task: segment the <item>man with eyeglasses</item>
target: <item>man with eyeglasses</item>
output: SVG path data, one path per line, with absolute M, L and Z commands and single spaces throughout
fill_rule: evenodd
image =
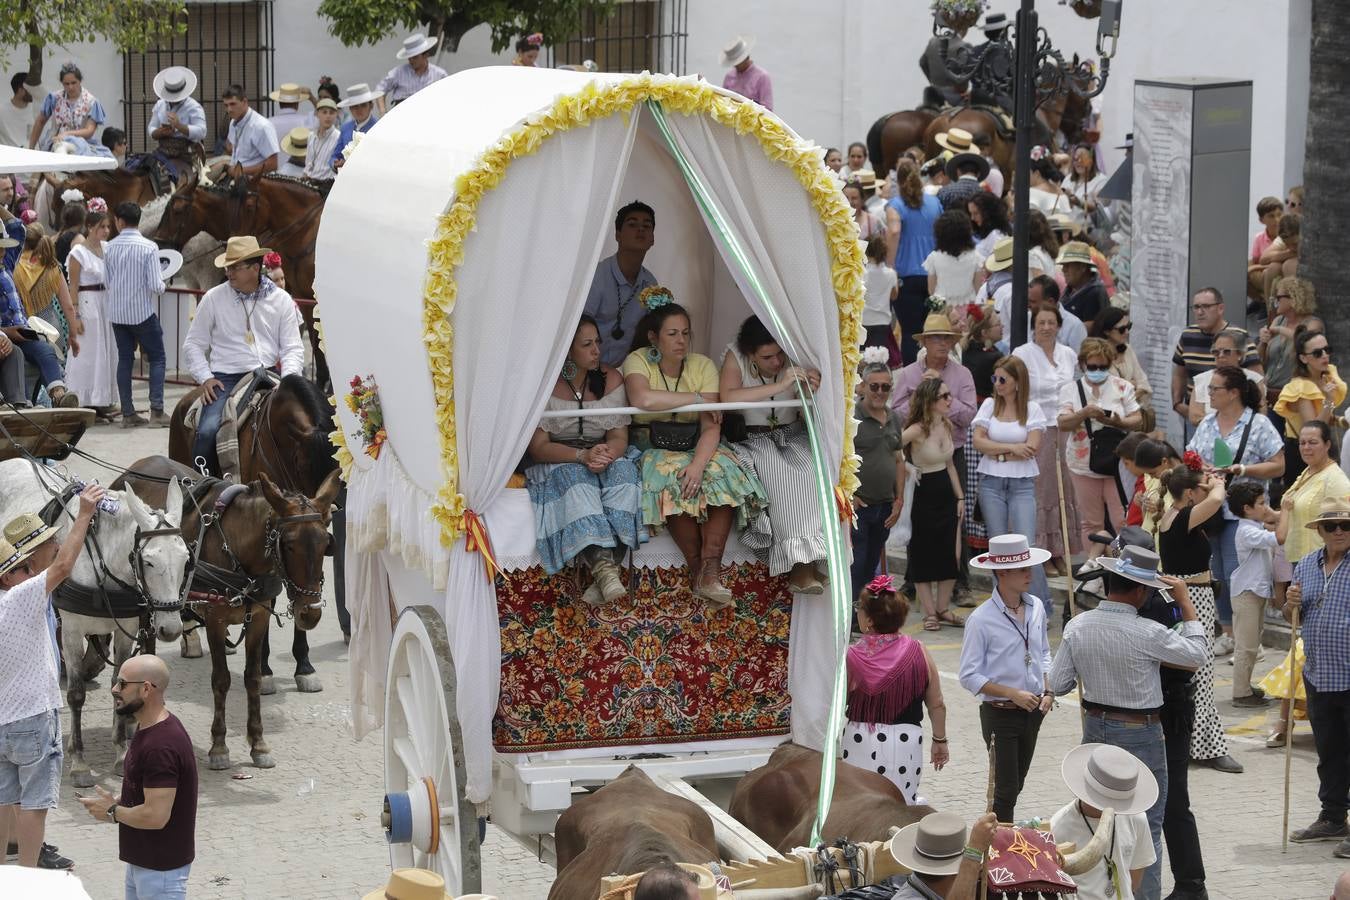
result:
M 1296 610 L 1299 614 L 1305 657 L 1302 674 L 1318 757 L 1320 814 L 1310 826 L 1290 832 L 1289 839 L 1297 843 L 1339 841 L 1332 855 L 1350 859 L 1350 832 L 1347 827 L 1350 787 L 1350 627 L 1350 567 L 1342 567 L 1350 546 L 1350 499 L 1331 497 L 1323 500 L 1317 516 L 1305 526 L 1317 530 L 1325 546 L 1304 556 L 1296 565 L 1283 610 L 1284 617 L 1291 622 Z
M 1243 329 L 1230 326 L 1224 318 L 1224 299 L 1217 287 L 1204 287 L 1194 295 L 1191 305 L 1193 324 L 1183 330 L 1173 356 L 1173 372 L 1171 390 L 1173 411 L 1187 421 L 1191 418 L 1189 403 L 1197 396 L 1192 387 L 1195 377 L 1216 367 L 1213 349 L 1215 335 L 1231 330 L 1241 341 L 1244 349 L 1240 366 L 1259 374 L 1262 370 L 1256 346 L 1250 340 Z
M 116 714 L 135 720 L 136 729 L 126 752 L 121 792 L 117 797 L 99 785 L 96 797 L 77 797 L 96 822 L 119 825 L 119 858 L 127 864 L 124 883 L 126 900 L 185 897 L 189 873 L 195 854 L 195 826 L 198 791 L 198 775 L 192 742 L 181 722 L 165 707 L 165 693 L 169 684 L 169 670 L 162 659 L 150 654 L 134 656 L 123 663 L 111 690 Z
M 51 593 L 69 577 L 81 552 L 86 531 L 105 491 L 92 484 L 79 495 L 79 510 L 63 542 L 56 539 L 58 528 L 46 525 L 38 515 L 27 512 L 6 524 L 0 543 L 0 846 L 8 847 L 12 831 L 16 831 L 20 866 L 69 869 L 72 864 L 44 842 L 46 812 L 57 805 L 63 760 L 60 720 L 59 648 L 56 639 L 56 622 L 50 601 Z

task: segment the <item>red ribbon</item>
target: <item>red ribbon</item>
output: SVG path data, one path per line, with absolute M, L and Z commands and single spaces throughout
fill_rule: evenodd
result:
M 472 510 L 466 510 L 463 515 L 463 519 L 465 534 L 465 547 L 468 552 L 478 552 L 482 556 L 486 576 L 490 582 L 495 581 L 499 568 L 493 552 L 489 535 L 486 527 L 481 518 Z

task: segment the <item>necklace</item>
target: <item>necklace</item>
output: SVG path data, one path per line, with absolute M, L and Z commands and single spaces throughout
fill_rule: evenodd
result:
M 1024 644 L 1024 665 L 1030 670 L 1032 660 L 1029 644 L 1030 625 L 1029 620 L 1025 631 L 1020 627 L 1012 617 L 1008 615 L 1006 608 L 1000 608 L 1000 611 L 1004 617 L 1014 628 L 1018 635 L 1022 640 Z M 1022 609 L 1026 604 L 1022 603 L 1014 611 Z
M 1114 859 L 1114 850 L 1116 838 L 1116 832 L 1113 827 L 1110 847 L 1107 854 L 1103 856 L 1107 877 L 1107 884 L 1105 890 L 1105 894 L 1108 898 L 1116 896 L 1118 892 L 1118 868 Z M 1082 809 L 1082 801 L 1079 801 L 1076 806 L 1082 820 L 1090 834 L 1094 831 Z
M 623 339 L 626 333 L 622 325 L 623 317 L 626 310 L 638 292 L 638 288 L 634 286 L 628 289 L 627 299 L 620 298 L 614 326 L 611 331 L 611 337 L 615 340 L 619 340 Z M 621 285 L 619 289 L 621 294 L 625 286 Z
M 586 373 L 580 373 L 583 380 L 583 385 L 579 391 L 568 379 L 561 376 L 558 378 L 565 384 L 573 398 L 578 404 L 578 410 L 584 409 L 585 382 Z M 578 416 L 578 439 L 582 439 L 584 434 L 584 421 Z
M 776 429 L 779 425 L 779 421 L 777 413 L 777 407 L 769 409 L 768 420 L 770 429 Z M 770 383 L 765 380 L 762 374 L 757 371 L 757 375 L 762 385 L 766 385 Z

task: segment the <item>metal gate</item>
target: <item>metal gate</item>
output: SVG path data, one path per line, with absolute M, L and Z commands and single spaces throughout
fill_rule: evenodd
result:
M 548 59 L 551 66 L 580 65 L 586 60 L 593 60 L 602 72 L 640 72 L 644 70 L 679 75 L 685 73 L 686 59 L 688 0 L 625 0 L 617 5 L 606 19 L 592 11 L 584 12 L 580 33 L 549 48 Z
M 149 148 L 147 124 L 157 98 L 152 87 L 155 74 L 170 65 L 181 65 L 193 69 L 200 81 L 194 96 L 206 111 L 207 133 L 204 143 L 209 155 L 220 151 L 229 125 L 220 95 L 230 84 L 242 84 L 254 107 L 267 115 L 272 109 L 266 94 L 273 89 L 274 47 L 272 0 L 249 0 L 245 2 L 186 3 L 187 28 L 170 42 L 144 52 L 126 52 L 123 58 L 124 81 L 123 92 L 124 121 L 128 132 L 129 152 L 140 152 Z

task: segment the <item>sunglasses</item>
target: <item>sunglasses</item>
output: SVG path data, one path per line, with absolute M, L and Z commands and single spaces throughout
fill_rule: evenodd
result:
M 1127 323 L 1115 326 L 1112 330 L 1120 332 L 1127 333 L 1131 331 L 1132 327 L 1132 323 Z
M 991 377 L 991 383 L 1000 385 L 1011 382 L 1013 380 L 1009 377 L 1001 374 L 996 374 Z
M 133 684 L 143 685 L 149 683 L 147 680 L 127 680 L 120 677 L 114 681 L 114 686 L 120 689 L 124 688 L 128 685 Z
M 1331 348 L 1327 347 L 1323 347 L 1305 351 L 1306 354 L 1315 358 L 1321 358 L 1329 354 Z
M 1350 521 L 1338 521 L 1334 522 L 1319 523 L 1318 529 L 1328 534 L 1338 531 L 1345 532 L 1350 532 Z
M 869 391 L 876 393 L 890 393 L 892 390 L 892 384 L 884 383 L 873 383 L 868 385 Z
M 1090 372 L 1109 371 L 1109 364 L 1086 364 L 1084 367 L 1085 371 Z

